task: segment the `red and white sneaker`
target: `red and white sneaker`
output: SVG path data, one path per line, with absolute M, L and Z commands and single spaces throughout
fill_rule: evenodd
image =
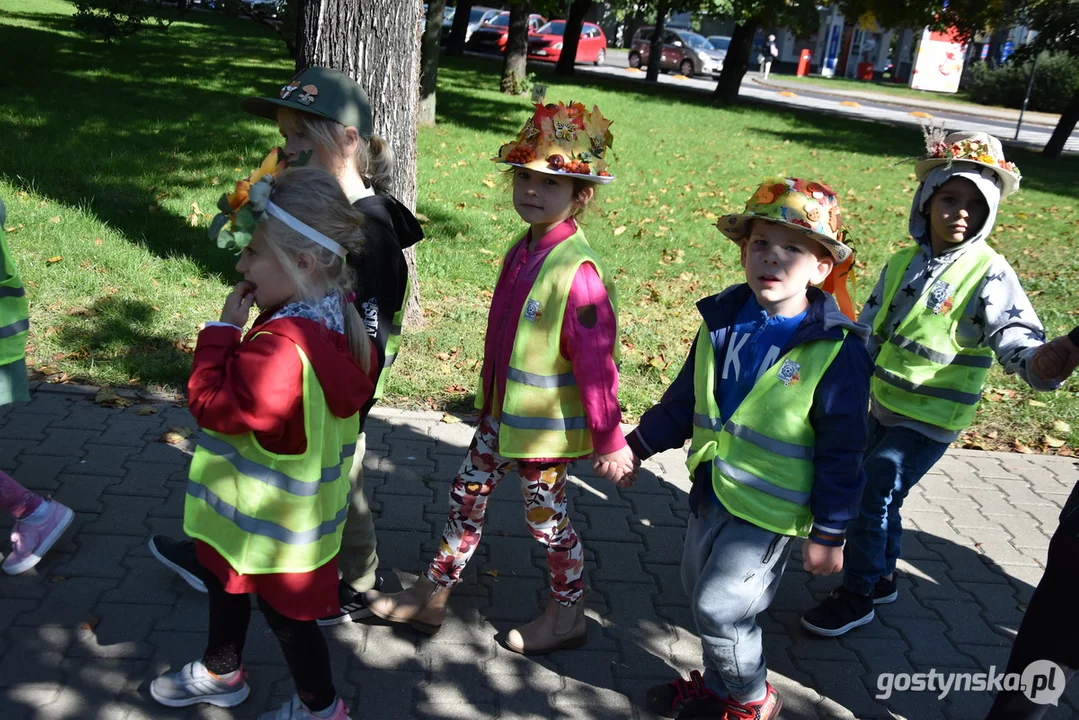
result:
M 731 720 L 773 720 L 779 717 L 779 713 L 782 708 L 782 701 L 776 689 L 770 684 L 766 682 L 766 695 L 763 700 L 755 702 L 742 704 L 731 699 L 727 699 L 726 719 Z
M 45 554 L 62 535 L 72 522 L 74 514 L 69 508 L 55 501 L 45 499 L 36 510 L 27 517 L 17 521 L 11 535 L 12 549 L 3 562 L 2 567 L 5 573 L 12 575 L 19 574 L 36 566 Z

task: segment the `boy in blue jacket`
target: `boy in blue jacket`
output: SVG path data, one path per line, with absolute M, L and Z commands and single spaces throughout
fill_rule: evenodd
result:
M 702 642 L 704 671 L 649 689 L 648 709 L 672 718 L 710 717 L 764 720 L 778 717 L 783 702 L 768 681 L 757 615 L 769 606 L 780 582 L 794 537 L 809 537 L 802 552 L 807 571 L 827 575 L 842 569 L 844 530 L 856 511 L 864 476 L 860 468 L 865 441 L 871 362 L 864 343 L 869 331 L 842 314 L 832 296 L 812 286 L 824 283 L 853 253 L 841 240 L 838 196 L 826 184 L 774 177 L 758 187 L 742 214 L 722 217 L 716 227 L 739 245 L 747 281 L 698 302 L 703 324 L 684 367 L 658 404 L 646 412 L 627 440 L 639 460 L 692 440 L 687 462 L 693 481 L 681 574 Z

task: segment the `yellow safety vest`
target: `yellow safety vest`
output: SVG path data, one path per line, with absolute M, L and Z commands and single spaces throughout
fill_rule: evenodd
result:
M 987 244 L 979 243 L 968 250 L 945 270 L 936 282 L 925 288 L 909 313 L 890 336 L 884 336 L 885 312 L 879 312 L 873 327 L 880 346 L 870 390 L 874 399 L 889 410 L 932 425 L 955 431 L 965 428 L 972 422 L 993 358 L 993 350 L 987 346 L 969 348 L 961 346 L 956 339 L 957 328 L 968 304 L 997 255 Z M 883 308 L 889 307 L 918 248 L 911 247 L 894 255 L 886 267 Z
M 14 263 L 5 237 L 3 228 L 6 222 L 6 210 L 0 200 L 0 365 L 6 365 L 24 359 L 29 325 L 28 303 L 18 269 Z
M 562 356 L 560 348 L 562 324 L 573 279 L 582 263 L 589 262 L 594 265 L 606 289 L 616 316 L 618 306 L 614 287 L 604 270 L 601 261 L 588 244 L 582 230 L 578 228 L 574 234 L 553 248 L 545 259 L 520 316 L 507 372 L 505 396 L 501 404 L 499 454 L 512 458 L 577 457 L 588 455 L 593 449 L 591 436 L 571 362 Z M 480 410 L 484 404 L 482 374 L 474 405 Z M 620 356 L 619 343 L 615 340 L 613 358 L 617 365 Z
M 294 573 L 315 570 L 333 558 L 339 551 L 348 502 L 349 476 L 359 429 L 359 413 L 340 419 L 329 410 L 321 384 L 302 348 L 295 346 L 303 366 L 303 406 L 306 447 L 304 453 L 291 455 L 274 454 L 261 446 L 252 432 L 233 436 L 204 430 L 192 461 L 185 500 L 184 529 L 188 535 L 211 544 L 240 574 Z
M 376 385 L 373 397 L 377 400 L 383 397 L 386 378 L 388 376 L 390 367 L 394 364 L 401 345 L 401 335 L 404 315 L 411 292 L 411 277 L 406 280 L 406 287 L 401 307 L 394 315 L 387 339 L 384 357 L 384 363 Z
M 702 323 L 697 337 L 694 379 L 695 391 L 694 427 L 687 464 L 691 479 L 700 463 L 712 463 L 712 487 L 719 500 L 735 516 L 782 535 L 807 536 L 814 523 L 809 505 L 814 476 L 815 433 L 809 419 L 816 388 L 842 346 L 842 340 L 821 340 L 800 344 L 783 356 L 761 376 L 728 421 L 723 424 L 716 394 L 716 353 L 707 326 Z

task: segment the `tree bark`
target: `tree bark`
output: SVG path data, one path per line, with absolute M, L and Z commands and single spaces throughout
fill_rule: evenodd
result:
M 467 28 L 473 4 L 471 1 L 465 1 L 463 0 L 457 3 L 449 40 L 447 44 L 447 55 L 454 56 L 459 56 L 463 55 L 466 37 Z
M 426 17 L 426 24 L 421 43 L 421 71 L 418 125 L 433 126 L 436 122 L 436 96 L 442 22 L 446 0 L 430 0 Z
M 729 103 L 736 102 L 742 80 L 749 67 L 749 55 L 752 48 L 752 42 L 759 24 L 759 18 L 753 17 L 740 24 L 735 26 L 724 64 L 713 95 L 713 100 L 717 102 Z
M 575 60 L 585 16 L 590 8 L 593 0 L 573 0 L 566 22 L 563 38 L 563 46 L 555 70 L 555 75 L 573 75 L 575 71 Z
M 665 32 L 666 18 L 669 12 L 670 4 L 669 0 L 661 0 L 657 8 L 656 18 L 649 54 L 649 61 L 646 76 L 646 80 L 650 82 L 658 82 L 663 46 L 663 37 Z
M 527 72 L 526 66 L 527 60 L 528 23 L 531 7 L 531 3 L 526 0 L 522 2 L 515 2 L 510 4 L 509 26 L 501 82 L 501 92 L 513 95 L 519 95 L 525 92 L 524 83 Z
M 330 67 L 348 74 L 364 87 L 371 102 L 375 134 L 386 139 L 397 157 L 391 192 L 405 205 L 414 210 L 416 201 L 416 128 L 419 91 L 418 71 L 421 0 L 406 2 L 396 0 L 305 0 L 299 11 L 300 40 L 296 65 L 297 71 L 310 66 Z M 404 251 L 412 288 L 405 316 L 406 323 L 414 324 L 421 320 L 419 280 L 417 276 L 414 247 Z
M 1043 150 L 1042 155 L 1048 159 L 1058 159 L 1062 153 L 1066 142 L 1079 121 L 1079 92 L 1078 90 L 1062 113 L 1059 121 L 1050 139 Z

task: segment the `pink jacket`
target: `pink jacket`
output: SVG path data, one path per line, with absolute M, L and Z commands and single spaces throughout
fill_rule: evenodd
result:
M 620 428 L 621 412 L 617 397 L 618 372 L 611 356 L 617 339 L 615 312 L 596 268 L 590 263 L 583 263 L 572 283 L 561 330 L 560 351 L 571 362 L 596 451 L 603 454 L 620 450 L 626 443 Z M 505 393 L 506 377 L 519 318 L 544 261 L 554 247 L 572 235 L 578 229 L 575 220 L 568 219 L 541 238 L 532 251 L 527 248 L 532 236 L 530 231 L 507 253 L 492 298 L 485 341 L 485 356 L 482 373 L 485 401 L 481 415 L 489 414 L 496 419 L 500 414 L 500 402 Z M 584 327 L 578 319 L 577 309 L 595 305 L 598 322 L 591 328 Z M 541 462 L 567 461 L 575 458 L 535 458 Z M 496 382 L 497 394 L 490 391 Z

